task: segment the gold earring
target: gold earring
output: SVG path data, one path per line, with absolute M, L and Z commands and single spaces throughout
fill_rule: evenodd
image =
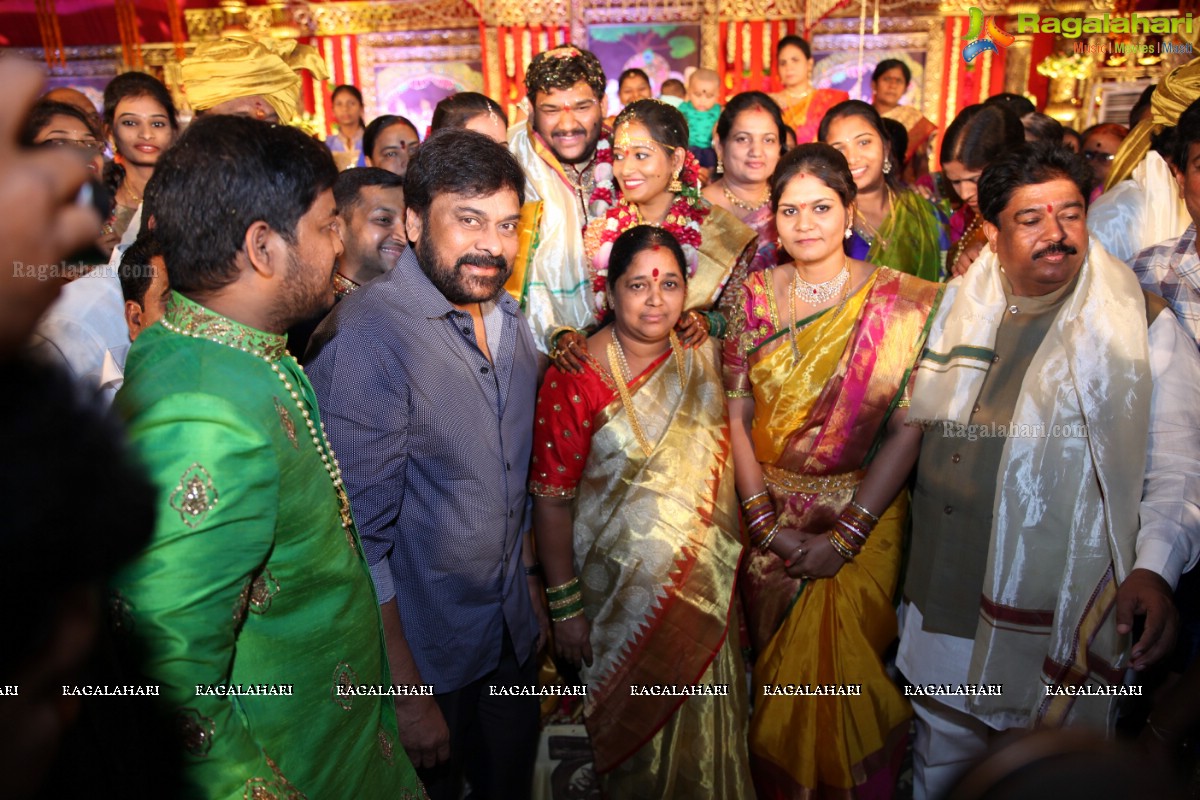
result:
M 719 155 L 717 159 L 716 171 L 719 173 L 724 173 L 723 160 Z
M 682 190 L 682 184 L 679 178 L 681 170 L 676 170 L 668 187 L 668 191 L 674 194 L 679 194 Z

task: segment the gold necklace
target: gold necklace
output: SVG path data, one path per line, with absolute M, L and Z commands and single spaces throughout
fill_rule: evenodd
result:
M 796 306 L 797 288 L 797 283 L 799 272 L 797 265 L 793 264 L 793 276 L 791 280 L 789 293 L 789 307 L 792 320 L 790 341 L 794 366 L 800 360 L 801 354 L 799 350 L 797 337 L 799 330 Z M 837 280 L 840 276 L 845 275 L 847 279 L 844 284 L 843 296 L 830 317 L 832 319 L 836 318 L 844 307 L 849 296 L 850 283 L 849 278 L 848 259 L 844 259 L 843 269 L 837 277 L 826 283 L 831 283 Z
M 802 100 L 814 91 L 814 87 L 809 83 L 808 87 L 804 92 L 797 95 L 794 89 L 785 87 L 782 92 L 783 96 L 789 100 L 790 104 L 794 104 Z
M 633 378 L 615 328 L 613 328 L 611 341 L 607 349 L 608 358 L 613 370 L 613 376 L 623 407 L 626 412 L 635 436 L 644 454 L 648 457 L 652 454 L 653 448 L 641 426 L 634 407 L 628 384 Z M 682 389 L 685 379 L 685 369 L 684 356 L 676 334 L 672 329 L 669 333 L 669 344 L 674 353 L 677 369 Z
M 854 231 L 871 247 L 879 234 L 878 228 L 870 224 L 857 206 L 855 212 Z M 885 221 L 895 208 L 895 202 L 894 195 L 891 189 L 887 187 L 886 191 L 888 204 L 884 216 Z M 887 248 L 888 240 L 881 240 L 881 247 Z
M 766 205 L 770 199 L 770 187 L 765 187 L 763 199 L 754 205 L 741 200 L 728 188 L 722 182 L 722 191 L 729 202 L 736 207 L 749 212 L 757 211 Z
M 120 188 L 132 202 L 132 207 L 136 207 L 142 204 L 142 197 L 134 194 L 131 189 L 128 188 L 128 182 L 123 182 Z

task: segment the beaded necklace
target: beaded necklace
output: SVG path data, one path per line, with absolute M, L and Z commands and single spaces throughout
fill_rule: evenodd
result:
M 961 238 L 955 242 L 950 249 L 946 262 L 946 271 L 950 272 L 958 259 L 970 244 L 982 227 L 983 217 L 977 214 L 965 230 Z
M 340 466 L 327 439 L 324 423 L 320 423 L 319 431 L 295 386 L 280 367 L 277 358 L 258 349 L 231 343 L 218 336 L 206 336 L 201 332 L 182 329 L 172 323 L 168 318 L 164 317 L 160 320 L 164 328 L 174 333 L 236 349 L 261 359 L 270 366 L 297 407 L 307 426 L 312 442 L 333 485 L 338 500 L 340 521 L 347 540 L 352 549 L 356 549 L 350 503 L 340 471 Z M 303 368 L 297 361 L 297 366 L 303 374 Z

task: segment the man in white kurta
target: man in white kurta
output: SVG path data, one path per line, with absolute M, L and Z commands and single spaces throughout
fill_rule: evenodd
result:
M 909 417 L 926 427 L 913 501 L 914 532 L 897 666 L 922 695 L 913 698 L 918 721 L 914 757 L 914 797 L 941 797 L 988 744 L 992 732 L 1043 725 L 1111 726 L 1116 697 L 1130 668 L 1142 670 L 1171 650 L 1178 622 L 1170 595 L 1181 573 L 1195 564 L 1200 550 L 1200 420 L 1193 389 L 1200 384 L 1200 354 L 1160 298 L 1143 293 L 1131 271 L 1087 234 L 1083 167 L 1066 149 L 1045 147 L 1010 155 L 985 171 L 978 186 L 990 249 L 966 276 L 949 283 L 919 366 Z M 945 687 L 1000 687 L 999 691 L 935 695 Z M 1144 617 L 1144 631 L 1135 642 L 1130 635 L 1136 617 Z

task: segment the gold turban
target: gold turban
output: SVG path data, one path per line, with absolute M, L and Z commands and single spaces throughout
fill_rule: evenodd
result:
M 1116 154 L 1105 187 L 1106 191 L 1121 181 L 1129 178 L 1133 170 L 1145 157 L 1150 148 L 1151 136 L 1160 132 L 1165 127 L 1174 127 L 1180 116 L 1200 95 L 1200 56 L 1169 73 L 1157 86 L 1151 95 L 1151 114 L 1135 126 L 1122 143 Z
M 301 83 L 297 70 L 308 69 L 318 81 L 328 78 L 324 63 L 316 49 L 289 39 L 258 39 L 248 34 L 225 34 L 221 40 L 199 44 L 192 55 L 182 60 L 181 69 L 185 93 L 192 108 L 197 111 L 203 111 L 225 102 L 243 97 L 262 96 L 274 109 L 282 123 L 289 123 L 300 111 Z

